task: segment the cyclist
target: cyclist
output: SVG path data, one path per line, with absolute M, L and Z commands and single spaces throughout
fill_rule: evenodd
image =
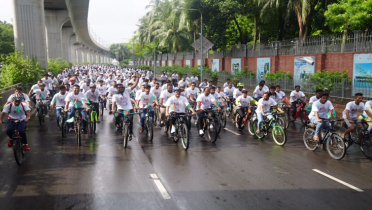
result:
M 255 89 L 253 92 L 255 98 L 258 99 L 262 98 L 264 93 L 268 91 L 265 91 L 264 87 L 264 83 L 261 82 Z M 274 90 L 275 92 L 275 89 Z
M 21 102 L 26 103 L 27 103 L 28 106 L 31 107 L 30 100 L 27 94 L 23 93 L 23 88 L 21 87 L 16 87 L 15 92 L 15 93 L 11 95 L 8 99 L 6 104 L 13 102 L 13 100 L 15 96 L 19 96 L 21 98 Z
M 192 83 L 193 83 L 197 84 L 199 81 L 198 76 L 197 78 L 196 74 L 192 74 L 194 75 L 190 77 L 191 84 Z
M 175 87 L 177 84 L 178 74 L 175 72 L 172 74 L 172 83 Z
M 371 113 L 368 111 L 366 111 L 366 108 L 363 102 L 363 94 L 361 93 L 356 93 L 355 96 L 355 100 L 346 104 L 345 110 L 343 112 L 343 118 L 345 122 L 348 127 L 348 129 L 342 134 L 342 138 L 345 138 L 345 136 L 354 130 L 360 120 L 358 118 L 356 113 L 359 111 L 367 112 L 365 113 L 370 117 L 372 117 L 372 113 Z
M 367 101 L 365 105 L 366 109 L 365 113 L 364 111 L 363 114 L 365 116 L 369 116 L 368 113 L 372 113 L 372 101 Z M 372 127 L 371 122 L 367 122 L 369 126 L 368 129 L 368 131 L 372 132 L 370 131 L 372 131 Z M 371 121 L 372 119 L 371 117 L 369 117 L 365 120 L 367 121 Z
M 193 115 L 196 115 L 196 113 L 192 107 L 188 105 L 190 104 L 189 103 L 186 97 L 180 95 L 181 92 L 179 88 L 176 88 L 174 91 L 174 95 L 169 98 L 166 103 L 166 116 L 169 117 L 170 117 L 172 112 L 176 113 L 176 116 L 171 119 L 172 128 L 171 129 L 171 134 L 172 136 L 175 132 L 175 124 L 176 120 L 179 115 L 185 114 L 186 107 L 187 107 L 192 111 Z M 186 117 L 183 117 L 184 122 L 186 122 L 188 127 L 191 126 Z
M 107 86 L 103 84 L 103 80 L 101 79 L 99 79 L 98 82 L 97 90 L 98 90 L 100 94 L 99 99 L 101 101 L 103 101 L 103 106 L 106 110 L 106 101 L 107 97 L 106 96 Z
M 300 103 L 304 103 L 302 104 L 306 105 L 306 98 L 305 94 L 301 91 L 300 90 L 300 85 L 296 85 L 295 88 L 296 89 L 292 91 L 290 95 L 290 102 L 292 105 L 293 112 L 292 115 L 293 119 L 295 119 L 296 112 L 297 108 L 297 104 Z
M 224 88 L 228 87 L 230 83 L 231 83 L 229 78 L 227 79 L 226 80 L 226 81 L 223 86 Z
M 31 119 L 30 118 L 30 109 L 27 105 L 27 104 L 20 102 L 22 101 L 21 97 L 13 97 L 13 102 L 8 104 L 4 106 L 0 120 L 0 124 L 2 124 L 2 120 L 6 114 L 9 119 L 14 119 L 22 121 L 18 124 L 18 130 L 20 135 L 22 139 L 22 143 L 24 144 L 24 150 L 26 151 L 30 150 L 30 147 L 28 146 L 26 133 L 25 130 L 26 122 Z M 7 125 L 6 132 L 9 137 L 12 138 L 12 137 L 14 130 L 13 124 L 9 121 L 8 120 Z M 8 147 L 12 147 L 13 143 L 12 139 L 10 139 L 8 143 Z
M 187 94 L 189 93 L 186 92 L 185 85 L 181 84 L 183 85 L 179 85 L 179 87 L 181 94 L 180 92 L 181 96 L 187 97 Z
M 242 93 L 242 95 L 237 98 L 235 102 L 236 104 L 236 108 L 237 112 L 240 116 L 240 120 L 236 123 L 238 123 L 238 129 L 241 130 L 241 126 L 244 116 L 245 118 L 244 113 L 249 105 L 250 102 L 254 100 L 252 97 L 248 96 L 248 92 L 247 90 L 243 90 Z
M 168 78 L 166 74 L 164 72 L 161 76 L 161 81 L 162 81 L 161 85 L 163 85 L 167 83 L 167 78 Z
M 275 86 L 271 86 L 269 92 L 270 92 L 269 96 L 270 94 L 270 98 L 274 99 L 276 102 L 277 103 L 279 104 L 281 102 L 282 98 L 280 94 L 276 93 L 276 88 Z
M 65 99 L 66 104 L 65 105 L 65 112 L 68 112 L 68 119 L 70 119 L 75 113 L 75 112 L 77 108 L 79 112 L 81 116 L 82 115 L 83 128 L 85 135 L 87 132 L 87 122 L 88 116 L 87 118 L 87 113 L 90 109 L 88 105 L 83 100 L 87 98 L 86 97 L 83 92 L 82 94 L 80 91 L 80 86 L 78 85 L 74 85 L 73 88 L 73 92 L 68 94 Z M 69 131 L 74 131 L 73 124 L 74 123 L 69 123 Z
M 321 130 L 321 129 L 326 128 L 328 127 L 328 123 L 322 121 L 327 118 L 327 114 L 328 112 L 334 109 L 333 105 L 332 104 L 328 99 L 329 95 L 328 93 L 322 92 L 320 95 L 320 99 L 312 104 L 312 109 L 309 115 L 309 118 L 312 123 L 316 125 L 316 129 L 315 134 L 313 138 L 315 141 L 319 141 L 319 137 Z
M 91 79 L 87 78 L 84 80 L 86 82 L 84 83 L 80 86 L 81 91 L 84 93 L 85 93 L 90 90 L 90 87 Z
M 163 90 L 160 95 L 160 117 L 161 123 L 160 121 L 160 126 L 163 126 L 165 123 L 165 119 L 166 109 L 165 105 L 167 101 L 173 94 L 172 95 L 173 88 L 172 84 L 168 84 L 167 89 Z
M 259 134 L 262 123 L 264 119 L 264 117 L 267 117 L 268 119 L 272 119 L 272 114 L 271 116 L 270 108 L 273 106 L 275 106 L 280 113 L 284 113 L 284 112 L 278 105 L 275 101 L 274 99 L 270 98 L 270 96 L 269 92 L 265 92 L 262 98 L 258 101 L 258 105 L 256 111 L 257 116 L 258 120 L 258 127 L 256 131 L 257 134 Z
M 44 83 L 40 83 L 39 86 L 40 89 L 35 90 L 35 92 L 34 92 L 36 96 L 36 101 L 40 101 L 43 102 L 44 109 L 45 113 L 43 113 L 47 119 L 49 117 L 47 109 L 47 105 L 46 105 L 49 101 L 50 92 L 46 89 L 46 85 Z
M 160 84 L 157 82 L 155 82 L 154 85 L 155 86 L 151 88 L 150 92 L 154 94 L 158 100 L 160 97 L 160 93 L 161 95 L 162 89 L 160 88 Z
M 200 90 L 204 90 L 205 88 L 209 87 L 209 83 L 208 83 L 207 79 L 202 80 L 204 81 L 199 85 Z
M 108 100 L 109 104 L 109 110 L 113 109 L 112 108 L 112 99 L 113 95 L 117 92 L 117 83 L 118 82 L 114 81 L 112 82 L 112 86 L 111 86 L 107 89 L 106 96 Z M 123 84 L 124 87 L 126 85 L 122 83 L 121 83 L 119 84 Z M 99 105 L 98 103 L 98 107 L 99 109 Z
M 85 94 L 87 100 L 93 105 L 96 112 L 97 112 L 97 117 L 100 113 L 99 106 L 99 96 L 100 94 L 98 90 L 96 90 L 96 85 L 94 84 L 90 84 L 90 90 L 88 90 Z M 99 117 L 98 117 L 97 118 L 97 123 L 100 123 Z
M 233 94 L 233 98 L 235 99 L 241 95 L 242 95 L 242 91 L 241 93 L 242 89 L 243 91 L 244 85 L 243 83 L 238 83 L 237 86 L 236 90 L 235 88 Z
M 143 132 L 144 128 L 144 123 L 146 115 L 146 111 L 148 111 L 144 108 L 148 108 L 149 113 L 148 113 L 150 117 L 154 118 L 154 111 L 153 106 L 158 104 L 156 97 L 153 93 L 150 93 L 151 86 L 149 85 L 148 85 L 144 87 L 145 90 L 135 99 L 138 100 L 139 104 L 140 112 L 140 126 L 141 124 L 140 132 Z
M 181 80 L 178 82 L 178 86 L 186 86 L 187 84 L 186 78 L 184 75 Z
M 282 86 L 278 85 L 276 87 L 276 93 L 279 94 L 280 94 L 280 95 L 283 99 L 286 98 L 286 94 L 282 91 L 281 92 L 281 87 Z
M 256 86 L 257 89 L 259 86 L 261 83 L 262 84 L 264 92 L 269 92 L 269 90 L 268 86 L 265 85 L 266 82 L 263 80 L 262 79 L 259 83 L 259 85 Z
M 70 87 L 71 85 L 68 83 L 63 85 L 66 87 L 66 93 L 68 94 L 72 92 L 72 88 L 71 90 Z
M 166 90 L 169 84 L 172 85 L 172 89 L 173 89 L 173 85 L 171 80 L 168 80 L 166 84 L 165 83 L 162 87 L 161 86 L 162 90 Z
M 210 89 L 210 95 L 211 95 L 215 98 L 216 102 L 217 103 L 218 103 L 220 107 L 224 107 L 225 105 L 226 104 L 222 101 L 221 96 L 218 92 L 217 94 L 216 87 L 217 86 L 211 86 Z
M 198 124 L 199 131 L 199 135 L 203 135 L 204 134 L 203 127 L 203 122 L 205 115 L 205 111 L 203 110 L 209 109 L 211 108 L 211 104 L 214 103 L 218 110 L 219 111 L 221 110 L 220 106 L 216 103 L 216 101 L 214 97 L 210 95 L 210 88 L 205 88 L 204 93 L 201 93 L 198 97 L 196 101 L 197 103 Z M 212 111 L 212 114 L 214 118 L 216 117 L 214 113 Z
M 53 99 L 52 99 L 50 107 L 51 107 L 52 110 L 55 106 L 56 108 L 56 119 L 57 125 L 59 132 L 61 129 L 61 127 L 59 125 L 59 117 L 61 113 L 61 109 L 63 109 L 65 105 L 65 99 L 67 95 L 65 86 L 62 86 L 58 89 L 60 89 L 60 92 L 54 95 Z
M 320 100 L 320 95 L 322 94 L 323 90 L 319 89 L 316 90 L 316 95 L 311 97 L 309 100 L 309 104 L 312 104 L 317 101 Z
M 50 74 L 46 73 L 44 74 L 44 78 L 41 79 L 44 84 L 45 84 L 45 88 L 46 90 L 50 90 L 52 85 L 53 81 L 50 77 L 49 79 L 49 75 Z

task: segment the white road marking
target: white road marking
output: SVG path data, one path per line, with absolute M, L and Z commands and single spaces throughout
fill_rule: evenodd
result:
M 162 195 L 164 199 L 171 199 L 171 198 L 167 191 L 161 182 L 156 174 L 150 174 L 151 177 L 159 190 Z
M 345 182 L 330 175 L 316 169 L 312 169 L 313 171 L 318 173 L 331 179 L 352 189 L 358 192 L 364 192 L 363 190 L 352 185 Z
M 236 135 L 242 135 L 238 133 L 227 128 L 223 128 L 226 130 Z

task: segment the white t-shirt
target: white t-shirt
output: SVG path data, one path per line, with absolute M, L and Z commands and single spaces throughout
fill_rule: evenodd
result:
M 301 91 L 298 92 L 295 90 L 291 92 L 290 97 L 290 101 L 291 103 L 296 101 L 298 99 L 305 97 L 305 94 Z
M 41 79 L 45 85 L 45 89 L 48 90 L 52 89 L 52 85 L 53 81 L 52 79 L 48 77 L 48 79 L 43 78 Z
M 263 87 L 260 91 L 259 87 L 260 86 L 256 87 L 253 93 L 254 93 L 254 97 L 258 98 L 262 98 L 264 93 L 268 91 L 265 91 L 265 90 Z
M 186 96 L 187 94 L 187 97 L 191 97 L 189 96 L 192 95 L 192 98 L 196 98 L 198 93 L 200 92 L 199 88 L 195 87 L 192 91 L 192 88 L 190 87 L 185 90 L 187 92 Z
M 186 86 L 187 82 L 186 80 L 184 81 L 185 80 L 180 80 L 178 83 L 179 86 Z
M 264 100 L 264 98 L 261 98 L 258 102 L 258 107 L 257 105 L 256 113 L 261 113 L 261 107 L 263 107 L 264 112 L 266 112 L 270 111 L 271 106 L 273 106 L 277 105 L 277 104 L 274 99 L 270 98 L 268 100 Z
M 106 85 L 102 85 L 102 86 L 97 85 L 96 87 L 96 91 L 97 89 L 100 95 L 105 95 L 107 88 L 107 86 Z
M 142 92 L 140 96 L 135 100 L 139 100 L 139 108 L 145 108 L 145 107 L 150 105 L 155 101 L 157 100 L 155 95 L 154 94 L 150 92 L 148 95 L 144 92 Z
M 210 95 L 212 95 L 215 99 L 217 101 L 219 101 L 217 100 L 221 98 L 221 95 L 219 93 L 215 92 L 214 94 L 210 93 Z
M 48 89 L 47 91 L 46 87 L 43 92 L 41 89 L 39 89 L 34 91 L 34 92 L 36 95 L 36 99 L 38 100 L 42 100 L 44 103 L 44 101 L 48 101 L 49 95 L 50 93 Z
M 242 107 L 248 107 L 250 101 L 253 101 L 253 98 L 249 96 L 248 96 L 244 98 L 243 96 L 244 95 L 240 96 L 236 99 L 235 103 L 239 106 L 236 107 L 236 109 L 240 109 Z
M 25 102 L 30 101 L 30 100 L 27 94 L 23 93 L 22 94 L 21 99 L 23 95 L 23 100 L 20 102 Z M 11 94 L 7 100 L 7 102 L 13 102 L 13 97 L 15 97 L 15 94 L 12 94 L 12 96 Z
M 327 115 L 327 114 L 329 111 L 334 109 L 333 105 L 332 104 L 328 99 L 327 102 L 323 104 L 318 101 L 314 102 L 312 106 L 312 109 L 309 115 L 309 119 L 315 117 L 315 113 L 313 112 L 318 112 L 319 118 L 323 118 L 324 119 L 328 118 Z
M 309 100 L 309 104 L 313 104 L 315 102 L 319 100 L 316 96 L 312 96 Z
M 366 110 L 371 109 L 372 107 L 372 101 L 367 101 L 365 105 Z M 368 116 L 365 110 L 363 113 L 365 116 Z
M 160 93 L 161 95 L 162 89 L 160 87 L 157 89 L 154 87 L 152 87 L 150 91 L 152 93 L 158 98 L 160 98 Z
M 363 102 L 360 102 L 359 105 L 356 105 L 355 101 L 354 101 L 347 103 L 347 104 L 344 111 L 343 112 L 343 118 L 346 119 L 347 119 L 346 112 L 346 110 L 349 110 L 349 114 L 350 118 L 357 118 L 356 112 L 357 113 L 359 111 L 363 111 L 363 113 L 366 109 L 365 106 Z
M 192 76 L 190 78 L 191 82 L 195 82 L 195 84 L 198 80 L 198 77 L 194 76 L 196 77 Z
M 277 92 L 276 90 L 276 93 L 280 95 L 282 98 L 286 97 L 286 94 L 282 91 Z
M 84 82 L 81 86 L 80 84 L 80 89 L 84 91 L 81 92 L 85 93 L 90 90 L 90 86 L 85 83 Z
M 280 103 L 282 98 L 280 94 L 276 93 L 275 95 L 271 95 L 270 98 L 274 99 L 277 103 Z
M 197 106 L 197 110 L 204 109 L 203 110 L 211 108 L 211 104 L 216 101 L 214 97 L 210 94 L 207 96 L 206 97 L 204 93 L 203 93 L 199 95 L 196 101 L 200 103 L 201 103 L 200 109 L 199 109 L 199 105 Z
M 100 94 L 98 90 L 97 89 L 93 92 L 90 90 L 89 90 L 85 93 L 86 97 L 86 99 L 87 99 L 91 102 L 98 103 L 99 101 L 99 96 Z
M 228 95 L 226 96 L 233 96 L 235 89 L 234 87 L 228 88 L 230 87 L 225 87 L 224 89 L 224 93 Z
M 56 107 L 61 108 L 59 107 L 64 107 L 65 105 L 65 99 L 68 93 L 64 92 L 66 93 L 63 95 L 59 92 L 60 93 L 55 94 L 51 102 L 51 104 L 56 104 Z
M 74 107 L 75 104 L 80 104 L 80 106 L 75 107 L 78 108 L 84 108 L 83 101 L 83 99 L 86 99 L 86 97 L 84 93 L 80 92 L 79 93 L 78 95 L 75 95 L 74 92 L 69 93 L 66 97 L 65 100 L 67 103 L 69 100 L 70 104 L 69 102 L 69 107 Z
M 40 89 L 39 85 L 37 84 L 36 84 L 31 87 L 33 94 L 35 90 Z
M 237 88 L 236 88 L 233 93 L 233 97 L 236 98 L 242 95 L 242 92 Z M 242 90 L 244 90 L 243 88 Z
M 5 113 L 9 113 L 8 116 L 12 118 L 10 119 L 24 120 L 26 117 L 26 113 L 24 113 L 30 110 L 30 109 L 26 103 L 21 102 L 19 105 L 19 114 L 17 111 L 17 107 L 14 103 L 6 104 L 2 112 Z M 11 108 L 9 107 L 12 106 Z M 23 104 L 23 108 L 22 106 Z
M 163 80 L 167 80 L 167 75 L 163 75 L 165 74 L 161 75 L 161 79 Z
M 116 91 L 117 93 L 117 88 L 111 87 L 110 88 L 109 87 L 107 91 L 108 95 L 108 99 L 109 97 L 111 99 L 115 93 Z
M 178 74 L 172 74 L 172 79 L 177 79 L 178 78 Z
M 170 106 L 169 111 L 170 113 L 174 112 L 179 113 L 185 113 L 186 108 L 189 104 L 188 99 L 187 101 L 186 97 L 180 96 L 178 99 L 177 97 L 173 95 L 173 96 L 169 98 L 165 104 L 165 106 Z
M 163 105 L 166 104 L 167 100 L 174 95 L 173 93 L 169 93 L 168 90 L 163 90 L 165 91 L 162 91 L 160 95 L 160 99 L 164 98 L 163 99 Z
M 117 108 L 119 110 L 129 110 L 133 109 L 133 106 L 130 100 L 130 98 L 129 94 L 131 93 L 132 89 L 129 88 L 124 90 L 123 94 L 119 94 L 119 93 L 113 95 L 112 100 L 114 102 L 116 102 Z

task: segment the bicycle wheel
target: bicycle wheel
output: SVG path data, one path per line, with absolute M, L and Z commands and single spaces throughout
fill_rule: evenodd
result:
M 20 165 L 22 164 L 23 152 L 22 146 L 20 140 L 12 140 L 14 141 L 13 150 L 14 156 L 17 164 Z
M 92 122 L 92 131 L 91 131 L 94 135 L 96 131 L 96 127 L 97 121 L 96 122 L 97 117 L 97 113 L 96 112 L 92 112 L 91 116 L 92 114 L 91 124 Z
M 313 136 L 315 135 L 315 130 L 311 128 L 306 128 L 304 133 L 303 136 L 303 140 L 306 148 L 312 151 L 316 150 L 318 147 L 318 142 L 313 140 Z
M 249 134 L 253 136 L 254 134 L 255 136 L 253 129 L 253 122 L 250 118 L 250 120 L 248 120 L 247 125 L 247 129 Z
M 226 113 L 227 112 L 223 111 L 220 118 L 221 120 L 222 127 L 225 128 L 226 126 L 227 120 Z
M 123 133 L 122 137 L 123 135 L 123 147 L 126 148 L 127 148 L 128 141 L 129 137 L 129 128 L 127 124 L 123 124 L 122 135 Z
M 360 145 L 360 148 L 362 152 L 367 158 L 372 159 L 372 140 L 370 135 L 368 134 L 369 135 L 364 135 Z
M 39 125 L 42 126 L 43 126 L 43 120 L 44 122 L 43 117 L 43 112 L 44 112 L 42 108 L 41 110 L 39 109 L 38 115 Z
M 264 138 L 264 135 L 261 131 L 258 135 L 257 131 L 258 125 L 258 121 L 257 119 L 253 121 L 253 125 L 252 126 L 254 134 L 257 138 L 261 140 L 262 139 Z
M 345 156 L 346 152 L 346 147 L 343 139 L 338 134 L 334 133 L 328 139 L 326 144 L 327 146 L 327 150 L 330 156 L 335 159 L 339 160 L 343 158 Z
M 208 137 L 210 141 L 210 142 L 215 143 L 217 139 L 218 134 L 217 131 L 217 126 L 218 126 L 216 122 L 212 119 L 211 118 L 208 124 L 207 131 Z
M 59 126 L 61 130 L 62 136 L 62 138 L 65 138 L 66 136 L 66 132 L 64 120 L 62 116 L 59 116 Z
M 151 120 L 148 120 L 147 123 L 147 135 L 146 133 L 147 139 L 148 141 L 152 141 L 153 139 L 153 125 Z
M 300 114 L 300 119 L 302 124 L 305 125 L 309 119 L 308 118 L 308 114 L 306 110 L 302 110 Z
M 217 126 L 217 134 L 219 134 L 222 128 L 222 126 L 220 118 L 217 117 L 215 121 Z
M 179 131 L 178 131 L 180 135 L 181 142 L 184 149 L 185 150 L 187 150 L 189 146 L 189 131 L 186 124 L 182 124 L 179 128 Z
M 81 131 L 80 124 L 81 123 L 77 122 L 77 126 L 76 130 L 77 134 L 76 132 L 77 141 L 77 145 L 80 146 L 81 146 Z
M 154 124 L 157 125 L 158 117 L 158 109 L 154 109 Z
M 104 107 L 104 104 L 102 103 L 100 103 L 100 113 L 103 118 Z
M 272 135 L 273 139 L 277 145 L 282 146 L 286 143 L 286 134 L 284 130 L 281 126 L 274 126 L 272 130 Z
M 284 130 L 285 126 L 285 121 L 282 117 L 278 117 L 277 120 L 278 125 L 282 127 Z
M 234 123 L 237 129 L 239 129 L 238 121 L 240 120 L 240 116 L 238 113 L 235 117 L 235 123 Z

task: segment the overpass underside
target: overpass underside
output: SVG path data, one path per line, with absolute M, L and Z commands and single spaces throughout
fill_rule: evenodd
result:
M 73 63 L 111 63 L 112 59 L 109 56 L 109 49 L 95 41 L 89 34 L 88 18 L 89 0 L 12 0 L 14 11 L 14 25 L 15 45 L 18 50 L 24 51 L 26 57 L 35 57 L 46 70 L 48 66 L 48 59 L 62 58 Z

